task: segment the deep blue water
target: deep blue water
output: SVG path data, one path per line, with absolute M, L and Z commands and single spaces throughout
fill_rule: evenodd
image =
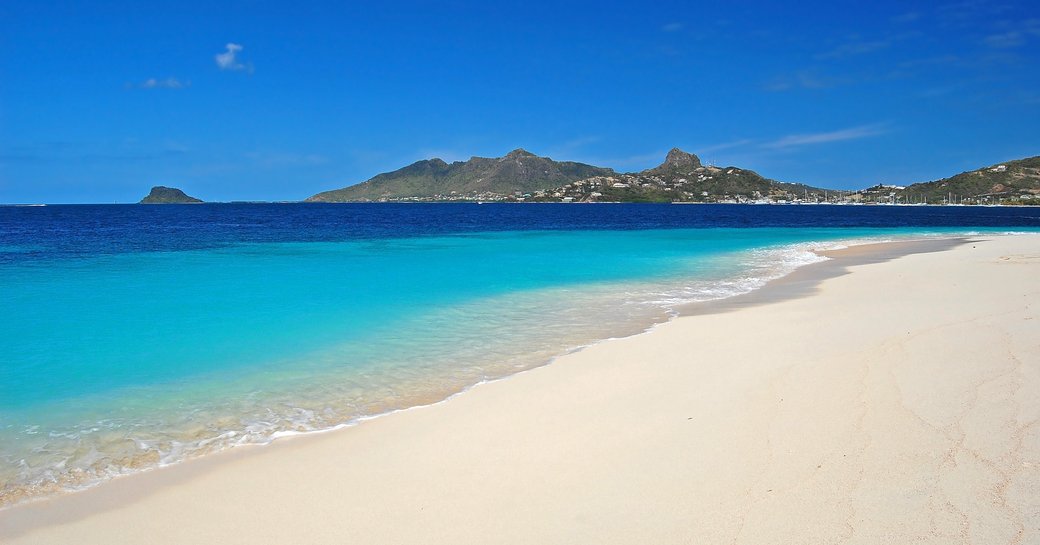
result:
M 172 462 L 239 443 L 262 442 L 285 432 L 322 429 L 398 408 L 438 400 L 475 383 L 545 363 L 554 356 L 604 338 L 634 333 L 666 319 L 678 304 L 743 293 L 818 257 L 808 249 L 850 241 L 969 233 L 1040 230 L 1040 208 L 834 206 L 458 204 L 211 204 L 147 206 L 131 205 L 0 207 L 0 503 L 69 486 L 82 486 L 134 468 Z
M 201 249 L 246 242 L 326 242 L 497 231 L 560 230 L 618 230 L 696 228 L 814 227 L 861 228 L 955 227 L 1037 228 L 1040 224 L 1040 207 L 978 207 L 687 205 L 629 204 L 568 205 L 560 204 L 291 204 L 223 204 L 147 206 L 135 205 L 56 205 L 44 207 L 0 207 L 0 260 L 15 261 L 45 257 L 72 257 L 112 253 Z

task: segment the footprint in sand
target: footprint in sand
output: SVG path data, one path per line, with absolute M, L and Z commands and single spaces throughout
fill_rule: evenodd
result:
M 1036 264 L 1040 263 L 1040 255 L 1027 255 L 1022 254 L 1018 255 L 1014 255 L 1002 256 L 998 259 L 1003 263 L 1020 264 Z

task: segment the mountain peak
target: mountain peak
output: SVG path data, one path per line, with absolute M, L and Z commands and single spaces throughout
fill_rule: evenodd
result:
M 685 173 L 701 167 L 702 165 L 699 159 L 696 155 L 686 152 L 676 147 L 671 149 L 666 156 L 665 162 L 656 167 L 643 171 L 648 174 L 665 175 L 670 175 L 678 173 Z
M 536 155 L 521 148 L 517 148 L 506 155 L 505 158 L 531 157 Z
M 665 162 L 662 166 L 681 167 L 685 167 L 696 168 L 701 166 L 701 163 L 699 159 L 696 155 L 686 152 L 674 146 L 667 154 Z

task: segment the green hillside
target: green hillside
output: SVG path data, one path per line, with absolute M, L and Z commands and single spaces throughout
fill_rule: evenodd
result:
M 825 198 L 826 190 L 803 185 L 780 182 L 765 178 L 753 171 L 731 166 L 727 167 L 704 166 L 696 155 L 673 148 L 661 165 L 641 172 L 595 177 L 572 183 L 533 195 L 533 200 L 548 201 L 569 200 L 579 202 L 612 201 L 631 202 L 708 202 L 731 201 L 738 202 Z
M 616 201 L 637 202 L 716 202 L 720 200 L 779 200 L 810 197 L 822 198 L 825 190 L 802 185 L 779 182 L 765 178 L 752 171 L 733 167 L 721 168 L 703 165 L 697 156 L 674 147 L 660 166 L 636 173 L 617 173 L 611 169 L 572 162 L 558 162 L 518 149 L 501 158 L 472 158 L 468 161 L 449 164 L 439 159 L 424 160 L 395 171 L 378 175 L 363 183 L 336 190 L 320 193 L 309 198 L 307 202 L 342 202 L 420 200 L 434 201 L 453 200 Z
M 930 182 L 913 184 L 900 191 L 903 196 L 910 198 L 919 197 L 933 203 L 951 199 L 961 201 L 982 202 L 1009 199 L 1020 199 L 1024 197 L 1029 200 L 1040 194 L 1040 156 L 1002 163 L 959 174 L 948 178 Z
M 802 184 L 781 182 L 764 177 L 753 171 L 733 166 L 723 167 L 704 165 L 696 155 L 674 147 L 659 166 L 638 172 L 618 173 L 611 169 L 573 162 L 559 162 L 518 149 L 500 158 L 474 157 L 467 161 L 449 164 L 439 159 L 422 160 L 392 172 L 380 174 L 363 183 L 314 195 L 307 202 L 446 201 L 633 202 L 798 202 L 959 203 L 1040 203 L 1040 156 L 1012 161 L 964 173 L 948 178 L 904 187 L 881 185 L 854 192 L 823 189 Z
M 418 197 L 435 197 L 444 200 L 465 196 L 476 197 L 482 195 L 512 195 L 517 192 L 526 193 L 559 186 L 579 179 L 614 174 L 613 170 L 574 162 L 558 162 L 546 157 L 540 157 L 518 148 L 501 158 L 474 157 L 464 162 L 447 163 L 439 159 L 424 160 L 395 171 L 378 175 L 360 184 L 317 194 L 307 199 L 308 202 L 344 202 L 390 200 Z

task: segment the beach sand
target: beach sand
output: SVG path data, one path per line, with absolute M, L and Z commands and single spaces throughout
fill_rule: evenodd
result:
M 848 275 L 832 267 L 824 280 L 800 287 L 797 296 L 693 313 L 634 337 L 608 341 L 558 359 L 553 364 L 475 388 L 442 403 L 392 414 L 346 429 L 241 448 L 171 467 L 117 479 L 93 489 L 0 511 L 0 541 L 7 543 L 363 543 L 367 544 L 498 543 L 768 544 L 825 543 L 1040 544 L 1040 236 L 1016 236 L 971 240 L 946 251 L 912 254 L 884 262 L 855 261 L 864 250 L 847 251 Z

